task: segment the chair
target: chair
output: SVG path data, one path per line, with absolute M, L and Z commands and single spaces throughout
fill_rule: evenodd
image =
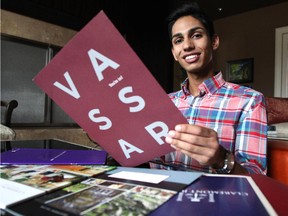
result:
M 1 142 L 3 141 L 4 145 L 5 143 L 4 150 L 11 150 L 11 145 L 10 141 L 14 139 L 15 139 L 15 133 L 11 128 L 11 121 L 13 110 L 18 106 L 18 102 L 16 100 L 12 100 L 8 102 L 6 101 L 2 101 L 1 99 Z M 2 151 L 2 147 L 1 145 L 1 149 Z
M 287 185 L 288 185 L 288 113 L 287 109 L 288 103 L 288 98 L 274 97 L 265 97 L 266 104 L 268 125 L 274 127 L 273 133 L 270 137 L 268 133 L 267 148 L 267 176 L 271 177 Z

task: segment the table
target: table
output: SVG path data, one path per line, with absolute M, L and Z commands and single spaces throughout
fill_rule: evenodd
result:
M 253 179 L 259 188 L 268 200 L 279 216 L 282 215 L 287 215 L 288 213 L 288 207 L 287 203 L 288 199 L 288 186 L 270 177 L 265 176 L 257 174 L 252 174 L 254 175 L 250 175 Z

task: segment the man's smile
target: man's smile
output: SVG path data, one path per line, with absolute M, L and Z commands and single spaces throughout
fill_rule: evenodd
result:
M 188 63 L 192 63 L 196 61 L 200 58 L 200 55 L 198 54 L 194 54 L 192 55 L 188 55 L 184 57 L 185 61 Z

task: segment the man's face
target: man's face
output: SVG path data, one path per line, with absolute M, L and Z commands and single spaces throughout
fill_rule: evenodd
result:
M 215 36 L 212 42 L 205 28 L 202 23 L 198 20 L 191 16 L 185 16 L 178 19 L 175 23 L 172 28 L 172 53 L 175 59 L 187 72 L 200 75 L 201 74 L 205 75 L 213 70 L 212 65 L 212 53 L 214 49 L 217 49 L 219 42 L 218 38 L 219 37 Z

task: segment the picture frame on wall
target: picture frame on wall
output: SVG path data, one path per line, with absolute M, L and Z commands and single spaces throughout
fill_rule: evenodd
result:
M 247 59 L 243 59 L 228 61 L 227 64 L 227 79 L 229 82 L 236 83 L 249 83 L 253 82 L 253 73 L 254 67 L 253 69 L 254 59 L 252 58 L 245 58 Z

